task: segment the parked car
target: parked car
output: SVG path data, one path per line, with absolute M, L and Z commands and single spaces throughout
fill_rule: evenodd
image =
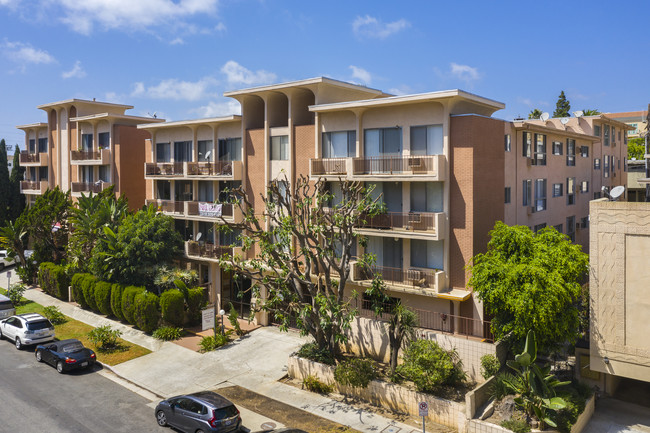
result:
M 286 433 L 309 433 L 305 431 L 300 429 L 292 428 L 288 427 L 290 428 L 284 428 L 272 430 L 273 433 L 281 433 L 279 432 Z
M 7 296 L 0 294 L 0 320 L 5 319 L 11 316 L 15 315 L 15 308 L 11 301 Z
M 48 344 L 36 346 L 35 357 L 38 362 L 45 362 L 55 367 L 60 374 L 70 370 L 81 368 L 90 368 L 96 363 L 96 355 L 93 350 L 86 348 L 78 339 L 67 339 Z
M 24 314 L 11 316 L 7 319 L 0 321 L 0 340 L 4 337 L 14 341 L 16 347 L 19 351 L 23 345 L 32 345 L 54 340 L 55 333 L 54 327 L 48 319 L 39 314 L 33 313 L 28 313 Z
M 160 426 L 170 426 L 187 433 L 204 432 L 231 432 L 239 430 L 241 423 L 241 419 L 239 411 L 232 402 L 220 395 L 209 391 L 205 391 L 192 394 L 176 396 L 160 402 L 156 407 L 155 412 L 156 420 Z
M 4 270 L 5 267 L 13 265 L 17 263 L 17 258 L 12 259 L 8 257 L 8 253 L 7 250 L 0 250 L 0 271 Z

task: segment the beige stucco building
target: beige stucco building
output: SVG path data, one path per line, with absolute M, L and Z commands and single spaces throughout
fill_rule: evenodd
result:
M 632 128 L 627 131 L 627 138 L 639 138 L 647 129 L 647 125 L 648 110 L 642 110 L 640 111 L 609 113 L 604 114 L 610 118 L 626 124 Z

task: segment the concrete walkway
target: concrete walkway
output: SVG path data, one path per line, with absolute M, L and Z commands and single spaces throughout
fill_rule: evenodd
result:
M 108 324 L 122 332 L 123 339 L 150 349 L 152 353 L 108 368 L 121 378 L 161 398 L 167 398 L 174 395 L 235 385 L 364 433 L 408 433 L 421 431 L 412 427 L 347 404 L 279 382 L 286 374 L 288 356 L 308 340 L 293 332 L 281 332 L 277 327 L 262 327 L 231 344 L 215 351 L 202 354 L 169 342 L 161 342 L 132 327 L 82 309 L 73 304 L 61 301 L 48 295 L 37 289 L 28 289 L 23 296 L 44 306 L 56 305 L 65 315 L 95 327 Z M 6 271 L 0 274 L 0 286 L 7 288 Z M 12 282 L 17 281 L 13 275 Z
M 596 403 L 596 409 L 592 418 L 583 431 L 589 433 L 650 433 L 650 409 L 626 402 L 611 398 L 601 398 Z

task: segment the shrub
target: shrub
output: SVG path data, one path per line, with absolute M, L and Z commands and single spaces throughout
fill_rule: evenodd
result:
M 70 283 L 64 267 L 53 264 L 55 263 L 45 262 L 40 265 L 38 273 L 38 281 L 43 291 L 59 299 L 66 301 L 68 300 L 68 287 Z
M 114 283 L 111 288 L 111 294 L 110 303 L 112 314 L 117 318 L 121 320 L 126 320 L 122 312 L 122 297 L 125 287 L 124 285 L 118 283 Z
M 230 309 L 228 315 L 228 319 L 231 325 L 234 329 L 236 334 L 239 336 L 243 336 L 245 333 L 241 328 L 241 327 L 238 320 L 238 314 L 232 303 L 230 303 Z
M 56 325 L 65 323 L 67 320 L 66 316 L 60 312 L 58 308 L 54 306 L 48 306 L 43 308 L 43 314 L 52 324 Z
M 96 346 L 98 350 L 105 351 L 112 350 L 118 347 L 117 339 L 122 335 L 121 331 L 112 329 L 110 325 L 105 325 L 94 329 L 88 333 L 88 337 L 91 342 Z
M 181 338 L 183 333 L 183 329 L 171 326 L 163 326 L 155 330 L 152 334 L 154 338 L 164 341 L 172 341 L 177 340 Z
M 486 354 L 480 358 L 481 364 L 481 374 L 486 380 L 492 376 L 497 374 L 501 366 L 498 358 L 494 355 L 490 354 Z
M 81 284 L 83 295 L 84 300 L 87 307 L 94 311 L 98 311 L 95 295 L 95 285 L 97 280 L 93 275 L 87 274 L 83 280 Z
M 333 355 L 330 351 L 325 349 L 321 350 L 315 342 L 311 342 L 303 345 L 296 353 L 297 356 L 303 358 L 311 360 L 317 362 L 329 365 L 335 365 L 335 360 Z
M 133 315 L 135 320 L 135 324 L 138 328 L 147 333 L 151 333 L 158 327 L 160 320 L 160 313 L 159 309 L 160 301 L 157 295 L 146 291 L 136 295 L 134 299 L 134 310 Z
M 397 367 L 397 372 L 404 377 L 414 383 L 418 391 L 423 392 L 433 392 L 441 386 L 449 385 L 453 386 L 464 381 L 466 377 L 457 354 L 453 351 L 446 351 L 439 346 L 436 342 L 428 340 L 418 340 L 411 343 L 404 353 L 404 362 Z
M 14 283 L 8 288 L 6 292 L 6 296 L 11 300 L 12 304 L 16 307 L 21 304 L 22 297 L 26 289 L 25 285 L 21 283 Z
M 216 336 L 212 335 L 203 337 L 199 344 L 200 348 L 200 352 L 202 353 L 214 350 L 227 344 L 230 340 L 229 336 L 231 335 L 232 331 L 228 330 L 225 334 L 217 333 Z
M 525 420 L 513 418 L 508 420 L 503 421 L 500 425 L 505 428 L 510 430 L 515 433 L 526 433 L 532 431 L 530 426 Z
M 85 273 L 77 273 L 72 276 L 71 281 L 71 285 L 74 298 L 77 303 L 83 308 L 89 308 L 85 300 L 83 293 L 83 289 L 82 287 L 86 277 L 92 275 Z
M 321 394 L 327 394 L 333 391 L 333 386 L 330 384 L 322 382 L 315 376 L 309 375 L 302 380 L 303 387 L 310 391 L 315 392 Z
M 363 388 L 367 387 L 370 381 L 376 378 L 377 374 L 372 360 L 365 358 L 351 358 L 343 361 L 338 365 L 336 367 L 334 371 L 334 378 L 339 384 L 358 388 Z
M 121 310 L 125 320 L 129 323 L 135 325 L 134 312 L 134 299 L 139 293 L 143 293 L 146 289 L 143 287 L 129 286 L 124 289 L 122 296 Z
M 206 304 L 204 297 L 204 290 L 200 287 L 188 290 L 187 307 L 188 305 L 187 318 L 187 322 L 190 324 L 195 324 L 201 321 L 201 310 Z
M 162 318 L 164 322 L 176 327 L 182 327 L 184 322 L 184 310 L 185 306 L 183 294 L 177 289 L 171 289 L 173 290 L 168 290 L 162 293 L 160 297 L 160 306 Z
M 20 278 L 23 283 L 31 285 L 37 282 L 38 266 L 36 262 L 30 258 L 27 258 L 25 266 L 17 265 L 16 273 Z
M 563 398 L 567 405 L 564 409 L 557 411 L 555 418 L 557 425 L 557 429 L 562 433 L 569 433 L 572 427 L 575 423 L 580 414 L 584 411 L 586 405 L 586 401 L 592 394 L 591 388 L 574 380 L 572 384 L 558 388 L 557 396 Z
M 517 384 L 520 380 L 519 376 L 515 376 L 515 375 L 508 372 L 502 372 L 495 375 L 495 379 L 490 386 L 490 393 L 493 398 L 497 400 L 501 400 L 503 398 L 508 395 L 512 395 L 513 393 L 511 389 L 507 384 L 508 383 Z
M 107 316 L 112 314 L 111 303 L 111 290 L 112 284 L 107 282 L 101 281 L 97 281 L 94 288 L 95 294 L 95 299 L 99 312 Z

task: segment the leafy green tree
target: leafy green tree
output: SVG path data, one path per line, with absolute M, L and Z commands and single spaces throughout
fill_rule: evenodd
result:
M 566 236 L 551 228 L 546 228 L 534 233 L 526 226 L 510 226 L 498 221 L 490 234 L 487 252 L 474 257 L 468 266 L 471 276 L 469 284 L 483 303 L 488 313 L 493 316 L 492 329 L 496 339 L 516 344 L 522 344 L 528 331 L 532 329 L 538 337 L 539 346 L 545 350 L 552 351 L 565 342 L 574 342 L 578 338 L 580 319 L 577 305 L 581 292 L 581 284 L 588 269 L 588 255 L 583 253 L 580 246 L 572 244 Z
M 173 218 L 162 214 L 158 214 L 154 206 L 149 206 L 132 215 L 128 215 L 115 230 L 108 226 L 103 226 L 104 236 L 99 238 L 92 255 L 91 266 L 94 274 L 102 280 L 126 285 L 143 286 L 153 290 L 156 271 L 160 265 L 170 265 L 172 260 L 180 256 L 182 249 L 182 237 L 174 228 Z
M 8 167 L 7 150 L 5 140 L 1 138 L 0 143 L 0 224 L 3 224 L 10 219 L 9 205 L 11 201 L 11 191 Z
M 586 116 L 594 116 L 599 115 L 602 113 L 597 109 L 585 109 L 581 111 L 583 111 L 583 115 Z
M 556 104 L 556 108 L 553 114 L 553 118 L 569 117 L 571 108 L 570 103 L 567 99 L 565 95 L 564 91 L 561 91 Z
M 25 266 L 26 262 L 25 254 L 25 250 L 27 246 L 27 231 L 24 225 L 24 219 L 19 219 L 13 222 L 9 221 L 2 227 L 0 227 L 0 248 L 7 250 L 8 256 L 12 258 L 18 256 L 21 266 Z
M 383 209 L 379 200 L 373 200 L 368 189 L 360 182 L 342 181 L 333 207 L 334 196 L 327 189 L 325 181 L 311 182 L 302 175 L 293 188 L 285 188 L 286 179 L 271 183 L 263 200 L 263 208 L 256 208 L 240 188 L 234 192 L 240 199 L 236 204 L 245 216 L 242 223 L 231 223 L 222 218 L 221 230 L 237 230 L 246 234 L 238 236 L 244 251 L 255 253 L 248 257 L 225 255 L 220 260 L 221 266 L 251 280 L 253 294 L 258 300 L 258 307 L 272 315 L 284 330 L 293 318 L 303 335 L 312 335 L 319 349 L 325 349 L 336 355 L 340 352 L 339 344 L 347 340 L 346 332 L 357 312 L 350 303 L 355 294 L 346 293 L 347 284 L 350 279 L 352 250 L 358 239 L 365 242 L 354 230 L 367 217 L 378 214 Z M 370 263 L 371 258 L 365 254 L 359 259 L 364 263 Z
M 528 115 L 528 119 L 540 119 L 542 114 L 542 112 L 540 109 L 534 108 L 536 109 L 531 110 L 529 114 Z
M 645 152 L 645 138 L 639 137 L 640 138 L 635 138 L 628 140 L 627 148 L 628 148 L 627 155 L 628 161 L 634 158 L 637 160 L 642 160 L 644 156 Z
M 19 218 L 25 208 L 26 204 L 25 195 L 20 193 L 20 182 L 24 179 L 25 168 L 20 166 L 20 148 L 16 144 L 15 148 L 13 161 L 13 165 L 10 177 L 11 200 L 9 204 L 10 210 L 10 219 L 14 221 Z
M 38 264 L 46 262 L 60 263 L 66 256 L 66 248 L 69 230 L 68 218 L 71 205 L 70 192 L 63 193 L 58 186 L 53 189 L 49 189 L 37 198 L 34 204 L 20 217 L 28 233 L 34 244 L 34 259 Z

